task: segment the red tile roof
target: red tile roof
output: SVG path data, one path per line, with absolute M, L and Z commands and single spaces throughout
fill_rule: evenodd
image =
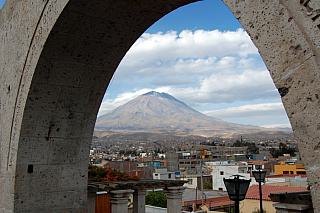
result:
M 250 160 L 249 159 L 248 164 L 259 165 L 263 165 L 269 163 L 268 161 L 264 160 Z
M 228 196 L 222 196 L 224 197 L 219 197 L 209 198 L 204 200 L 205 204 L 209 207 L 214 207 L 227 206 L 234 205 L 234 202 L 230 200 Z M 194 201 L 196 200 L 191 200 L 193 201 L 184 201 L 184 206 L 189 206 L 196 202 Z M 196 204 L 201 206 L 202 202 L 201 200 L 197 200 Z
M 289 177 L 294 177 L 292 178 L 296 177 L 300 177 L 299 176 L 303 178 L 308 177 L 306 175 L 302 174 L 280 174 L 276 175 L 270 175 L 265 178 L 274 178 Z
M 308 190 L 304 187 L 300 187 L 282 186 L 276 186 L 265 184 L 266 185 L 262 185 L 262 199 L 264 200 L 271 201 L 270 196 L 269 198 L 270 193 L 287 192 L 297 192 L 306 191 Z M 246 195 L 246 199 L 254 199 L 259 200 L 259 185 L 252 185 L 248 190 L 247 194 Z

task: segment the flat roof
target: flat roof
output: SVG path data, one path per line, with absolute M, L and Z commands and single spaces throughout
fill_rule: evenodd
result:
M 102 181 L 97 182 L 89 180 L 88 185 L 88 189 L 91 191 L 97 191 L 95 192 L 102 191 L 107 191 L 118 190 L 131 189 L 135 190 L 142 189 L 148 190 L 149 189 L 164 189 L 168 187 L 173 187 L 182 186 L 189 181 L 181 180 L 153 180 L 145 179 L 147 180 L 143 180 L 131 181 L 132 180 L 126 181 L 116 181 L 112 182 Z

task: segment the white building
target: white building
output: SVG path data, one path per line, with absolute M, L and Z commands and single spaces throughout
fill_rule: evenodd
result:
M 187 177 L 182 177 L 181 180 L 183 180 L 188 181 L 188 182 L 184 184 L 184 187 L 192 189 L 194 189 L 198 188 L 198 180 L 197 176 L 191 176 L 191 175 Z
M 214 162 L 206 162 L 206 166 L 211 170 L 213 190 L 217 190 L 226 191 L 225 184 L 224 186 L 223 178 L 228 178 L 233 175 L 241 175 L 245 177 L 246 179 L 250 179 L 250 175 L 247 162 L 243 162 L 225 161 L 218 161 Z
M 144 158 L 148 156 L 148 154 L 144 152 L 143 152 L 139 154 L 141 158 Z
M 168 169 L 164 168 L 160 168 L 162 169 L 155 169 L 155 172 L 153 174 L 153 179 L 160 180 L 175 180 L 176 178 L 175 172 L 170 172 L 166 170 Z

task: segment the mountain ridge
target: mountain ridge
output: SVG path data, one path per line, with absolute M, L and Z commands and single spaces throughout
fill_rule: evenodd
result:
M 224 121 L 220 119 L 208 116 L 192 108 L 183 102 L 166 93 L 161 93 L 154 91 L 149 92 L 139 96 L 118 107 L 111 112 L 101 116 L 97 120 L 95 129 L 99 131 L 134 132 L 172 133 L 182 135 L 218 136 L 245 133 L 254 133 L 264 131 L 271 131 L 270 129 L 249 125 L 243 125 Z

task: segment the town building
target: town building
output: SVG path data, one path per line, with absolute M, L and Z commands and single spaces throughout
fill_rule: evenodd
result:
M 202 184 L 202 182 L 204 186 L 203 187 L 205 189 L 212 189 L 212 176 L 210 175 L 202 175 L 202 178 L 201 175 L 186 175 L 188 176 L 183 176 L 179 179 L 183 180 L 188 181 L 188 182 L 184 184 L 184 187 L 192 189 L 202 189 Z
M 228 178 L 231 176 L 236 174 L 244 176 L 246 178 L 250 179 L 249 167 L 247 162 L 224 161 L 216 161 L 214 162 L 206 162 L 206 166 L 210 168 L 208 169 L 211 170 L 212 180 L 212 189 L 215 190 L 219 190 L 226 191 L 225 184 L 224 186 L 223 178 Z
M 275 202 L 273 202 L 270 198 L 270 194 L 272 193 L 293 192 L 303 192 L 307 191 L 307 187 L 301 187 L 279 186 L 275 186 L 267 184 L 263 184 L 265 185 L 262 185 L 262 193 L 263 209 L 268 213 L 276 213 L 276 209 L 274 207 Z M 247 192 L 245 200 L 241 201 L 240 203 L 241 209 L 241 213 L 247 213 L 256 212 L 260 209 L 259 205 L 260 203 L 259 186 L 257 185 L 253 185 L 251 186 L 250 186 Z
M 155 169 L 155 171 L 153 173 L 153 179 L 156 180 L 174 180 L 178 178 L 180 178 L 180 174 L 175 173 L 177 172 L 171 172 L 166 169 L 167 168 L 162 168 L 160 169 Z
M 286 174 L 292 174 L 297 175 L 295 174 L 301 175 L 305 175 L 306 173 L 306 171 L 303 164 L 297 163 L 294 161 L 281 161 L 280 163 L 274 166 L 274 173 L 275 175 Z

